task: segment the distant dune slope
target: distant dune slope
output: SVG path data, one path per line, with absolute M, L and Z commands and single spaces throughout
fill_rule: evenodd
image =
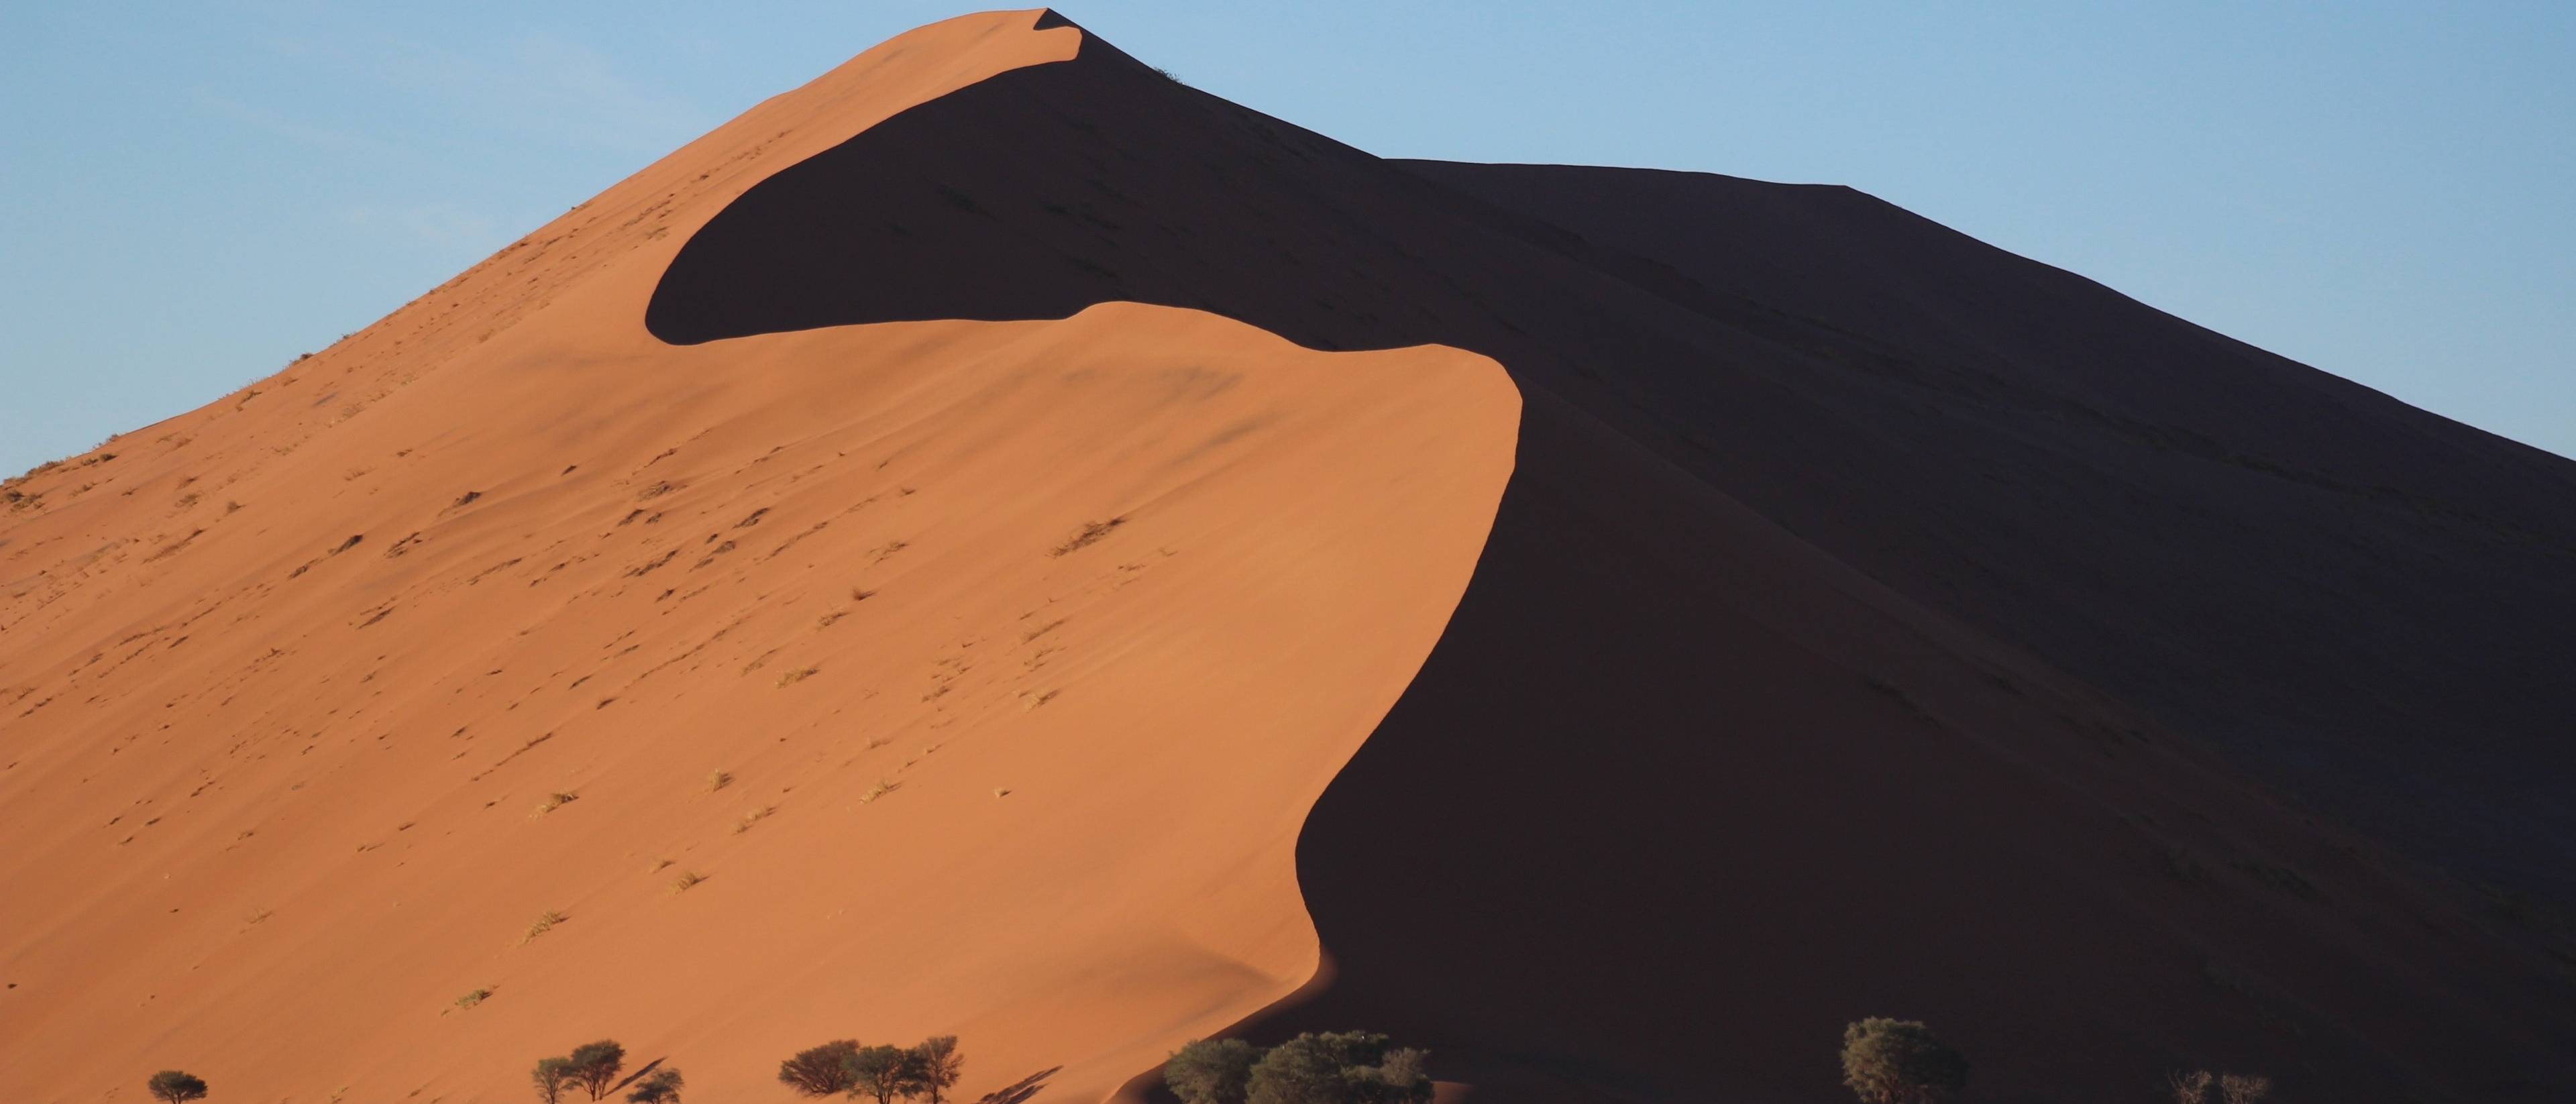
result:
M 137 1071 L 181 1064 L 254 1095 L 511 1099 L 536 1052 L 608 1033 L 690 1070 L 693 1098 L 770 1099 L 775 1058 L 825 1038 L 965 1034 L 977 1093 L 1059 1064 L 1049 1100 L 1147 1092 L 1160 1055 L 1192 1035 L 1372 1026 L 1436 1048 L 1435 1072 L 1484 1100 L 1839 1100 L 1831 1049 L 1842 1022 L 1869 1013 L 1926 1017 L 1972 1052 L 1982 1100 L 2141 1099 L 2185 1063 L 2270 1071 L 2296 1099 L 2557 1100 L 2576 1088 L 2575 953 L 2422 863 L 2545 890 L 2571 880 L 2563 695 L 2540 680 L 2569 656 L 2571 467 L 2224 339 L 1854 194 L 1681 174 L 1388 162 L 1176 84 L 1049 12 L 966 17 L 906 35 L 710 134 L 347 342 L 241 394 L 21 481 L 0 537 L 0 826 L 24 845 L 0 861 L 0 1089 L 39 1101 L 128 1096 Z
M 1618 169 L 1403 162 L 1409 170 L 1669 267 L 1714 293 L 1770 307 L 1835 335 L 1809 341 L 1835 372 L 1890 376 L 1921 403 L 1888 420 L 1910 451 L 1975 452 L 1974 482 L 1907 464 L 1853 488 L 1860 502 L 1819 501 L 1801 481 L 1766 478 L 1726 448 L 1680 454 L 1766 513 L 1905 592 L 1972 619 L 2228 749 L 2267 780 L 2407 848 L 2504 884 L 2576 898 L 2576 744 L 2566 737 L 2576 710 L 2576 612 L 2576 463 L 2472 429 L 2161 313 L 2081 277 L 2014 256 L 1849 188 L 1777 185 L 1713 175 Z

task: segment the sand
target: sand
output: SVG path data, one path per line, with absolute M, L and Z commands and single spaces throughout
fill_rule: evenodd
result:
M 2265 1070 L 2303 1099 L 2550 1099 L 2576 1084 L 2568 991 L 2545 929 L 2505 922 L 2437 865 L 2544 886 L 2567 873 L 2544 795 L 2565 782 L 2564 749 L 2531 747 L 2556 691 L 2471 708 L 2449 744 L 2408 727 L 2564 654 L 2569 468 L 1835 191 L 1602 170 L 1386 162 L 1171 82 L 1050 12 L 973 15 L 911 32 L 719 128 L 357 335 L 248 389 L 12 483 L 0 533 L 0 1064 L 0 1096 L 133 1101 L 151 1070 L 186 1067 L 228 1099 L 521 1100 L 532 1061 L 600 1036 L 687 1071 L 691 1100 L 786 1100 L 776 1061 L 826 1039 L 964 1038 L 967 1100 L 1043 1075 L 1041 1101 L 1144 1097 L 1163 1054 L 1193 1036 L 1371 1026 L 1432 1047 L 1446 1100 L 1840 1100 L 1831 1049 L 1848 1018 L 1922 1016 L 1971 1052 L 1981 1099 L 2149 1099 L 2180 1064 Z

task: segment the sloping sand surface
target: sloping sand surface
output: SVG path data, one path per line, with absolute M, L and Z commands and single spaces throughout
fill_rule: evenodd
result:
M 1434 1073 L 1476 1101 L 1842 1100 L 1831 1051 L 1844 1021 L 1922 1016 L 1972 1054 L 1979 1100 L 2148 1099 L 2175 1066 L 2264 1070 L 2294 1099 L 2557 1100 L 2576 1088 L 2569 948 L 2426 864 L 2543 890 L 2572 876 L 2562 690 L 2534 681 L 2576 654 L 2572 469 L 1844 193 L 1666 173 L 1388 162 L 1176 84 L 1048 12 L 955 19 L 894 40 L 699 140 L 351 339 L 239 394 L 14 482 L 0 537 L 1 1096 L 133 1100 L 150 1070 L 182 1065 L 239 1098 L 518 1100 L 531 1061 L 603 1034 L 688 1071 L 692 1099 L 779 1099 L 776 1059 L 824 1039 L 964 1035 L 973 1095 L 1052 1069 L 1042 1100 L 1145 1096 L 1162 1054 L 1191 1036 L 1371 1026 L 1435 1048 Z
M 1409 681 L 1464 587 L 1511 463 L 1518 395 L 1491 361 L 1453 351 L 1324 355 L 1207 314 L 1113 304 L 1061 322 L 888 325 L 671 348 L 634 323 L 668 252 L 725 197 L 673 198 L 688 160 L 643 175 L 539 236 L 565 258 L 603 258 L 579 279 L 506 258 L 243 396 L 110 443 L 107 459 L 29 481 L 47 504 L 11 514 L 7 531 L 5 853 L 0 855 L 0 1093 L 18 1100 L 140 1099 L 140 1077 L 174 1064 L 202 1073 L 225 1099 L 517 1099 L 533 1059 L 603 1035 L 688 1071 L 693 1099 L 775 1098 L 776 1059 L 826 1038 L 966 1037 L 972 1094 L 1057 1066 L 1049 1097 L 1095 1099 L 1188 1037 L 1218 1030 L 1308 980 L 1318 951 L 1294 884 L 1291 848 L 1307 806 Z M 854 66 L 1004 64 L 1066 32 L 998 34 L 968 22 L 896 42 Z M 851 105 L 826 97 L 808 121 L 847 120 Z

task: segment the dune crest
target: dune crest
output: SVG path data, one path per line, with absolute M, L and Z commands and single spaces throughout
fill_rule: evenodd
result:
M 970 1095 L 1058 1066 L 1042 1093 L 1098 1099 L 1188 1036 L 1216 1031 L 1309 980 L 1318 950 L 1294 883 L 1293 844 L 1308 805 L 1402 690 L 1462 592 L 1511 464 L 1518 395 L 1492 361 L 1446 349 L 1323 355 L 1203 313 L 1113 303 L 1062 321 L 854 327 L 673 348 L 635 324 L 667 254 L 738 187 L 872 111 L 1059 48 L 1022 13 L 946 23 L 898 40 L 717 132 L 348 342 L 240 393 L 29 480 L 5 530 L 8 730 L 0 916 L 0 1092 L 21 1100 L 134 1099 L 140 1071 L 184 1064 L 231 1098 L 516 1098 L 534 1058 L 600 1035 L 687 1069 L 693 1096 L 773 1096 L 776 1060 L 826 1038 L 965 1037 Z
M 115 1097 L 143 1071 L 178 1063 L 244 1095 L 511 1098 L 534 1056 L 604 1034 L 688 1069 L 693 1094 L 763 1098 L 778 1057 L 832 1037 L 965 1036 L 972 1094 L 1046 1071 L 1049 1100 L 1140 1096 L 1164 1052 L 1193 1035 L 1373 1027 L 1435 1050 L 1435 1074 L 1481 1101 L 1839 1099 L 1831 1046 L 1856 1016 L 1924 1017 L 1970 1052 L 1980 1099 L 2143 1098 L 2177 1066 L 2265 1070 L 2301 1099 L 2552 1099 L 2572 1089 L 2568 932 L 2463 890 L 2463 875 L 2529 893 L 2576 882 L 2564 687 L 2540 677 L 2576 653 L 2576 467 L 2444 421 L 1848 192 L 1690 174 L 1386 161 L 1178 84 L 1049 11 L 967 16 L 902 36 L 716 130 L 356 336 L 240 393 L 15 482 L 0 539 L 0 824 L 20 846 L 0 860 L 0 1091 L 39 1100 Z

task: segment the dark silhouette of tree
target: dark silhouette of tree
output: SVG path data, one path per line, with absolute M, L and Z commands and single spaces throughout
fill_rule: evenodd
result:
M 805 1050 L 782 1062 L 778 1076 L 779 1080 L 801 1095 L 821 1097 L 850 1092 L 856 1084 L 855 1062 L 861 1048 L 855 1040 L 838 1040 Z
M 206 1097 L 208 1089 L 204 1080 L 179 1070 L 164 1070 L 155 1074 L 147 1083 L 147 1089 L 154 1098 L 167 1104 L 183 1104 Z
M 1246 1098 L 1250 1104 L 1420 1104 L 1429 1100 L 1432 1086 L 1423 1066 L 1428 1055 L 1418 1050 L 1390 1048 L 1387 1036 L 1363 1031 L 1332 1033 L 1306 1033 L 1270 1049 L 1250 1069 Z
M 2225 1074 L 2220 1077 L 2219 1084 L 2224 1104 L 2258 1104 L 2269 1096 L 2272 1083 L 2268 1077 L 2260 1075 Z
M 570 1054 L 568 1062 L 573 1082 L 588 1093 L 590 1100 L 597 1101 L 606 1098 L 622 1070 L 625 1053 L 623 1046 L 612 1040 L 603 1040 L 576 1047 Z
M 874 1098 L 878 1104 L 889 1104 L 898 1096 L 910 1097 L 919 1091 L 914 1065 L 908 1052 L 899 1047 L 881 1045 L 859 1047 L 849 1060 L 848 1067 L 854 1077 L 849 1092 Z
M 1344 1071 L 1355 1104 L 1428 1104 L 1433 1095 L 1433 1084 L 1427 1073 L 1428 1052 L 1413 1047 L 1388 1050 L 1376 1067 L 1350 1067 Z
M 1846 1082 L 1866 1104 L 1940 1104 L 1955 1097 L 1966 1085 L 1969 1067 L 1964 1055 L 1936 1039 L 1921 1022 L 1872 1017 L 1848 1025 L 1841 1056 Z
M 681 1104 L 681 1090 L 684 1080 L 679 1070 L 666 1067 L 655 1070 L 639 1079 L 627 1096 L 627 1100 L 635 1104 Z
M 1262 1056 L 1260 1051 L 1242 1040 L 1193 1040 L 1170 1056 L 1164 1068 L 1166 1085 L 1186 1104 L 1246 1104 L 1251 1070 Z
M 2178 1104 L 2211 1104 L 2211 1092 L 2214 1087 L 2218 1093 L 2218 1104 L 2258 1104 L 2268 1097 L 2271 1086 L 2270 1078 L 2259 1075 L 2215 1074 L 2207 1070 L 2199 1070 L 2186 1073 L 2173 1073 L 2168 1079 Z
M 955 1085 L 962 1075 L 963 1059 L 956 1035 L 931 1037 L 915 1045 L 907 1052 L 912 1068 L 909 1080 L 918 1094 L 924 1096 L 929 1104 L 944 1104 L 945 1093 Z
M 577 1079 L 570 1059 L 559 1056 L 539 1059 L 531 1073 L 532 1083 L 542 1104 L 560 1104 L 567 1089 L 573 1087 Z

